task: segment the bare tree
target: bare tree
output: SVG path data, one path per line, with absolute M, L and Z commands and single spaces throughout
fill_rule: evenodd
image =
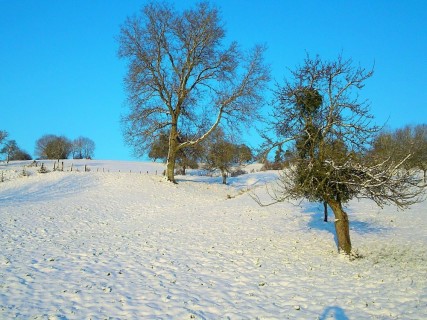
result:
M 426 181 L 427 161 L 427 124 L 422 124 L 416 126 L 408 125 L 402 128 L 397 129 L 393 134 L 392 138 L 393 140 L 393 144 L 395 147 L 391 156 L 392 157 L 396 157 L 396 155 L 400 155 L 411 154 L 411 156 L 405 164 L 406 169 L 418 169 L 423 171 L 424 175 L 424 182 Z
M 0 150 L 0 154 L 1 153 L 6 155 L 6 161 L 8 164 L 10 160 L 13 160 L 13 154 L 19 150 L 18 146 L 15 140 L 8 140 L 4 143 L 4 147 Z
M 48 134 L 50 135 L 45 135 L 40 138 L 36 141 L 36 145 L 35 152 L 36 156 L 41 159 L 55 159 L 59 160 L 68 158 L 72 150 L 72 144 L 70 140 L 64 136 L 59 136 Z
M 236 150 L 238 157 L 238 163 L 239 165 L 251 163 L 249 162 L 253 161 L 254 157 L 253 153 L 250 147 L 249 147 L 245 144 L 241 144 L 236 146 Z
M 393 159 L 395 162 L 409 154 L 411 155 L 403 166 L 407 169 L 418 169 L 423 171 L 424 181 L 426 183 L 427 161 L 427 124 L 421 124 L 415 126 L 407 125 L 403 128 L 399 128 L 394 131 L 383 131 L 375 138 L 372 151 L 372 155 L 383 159 Z
M 350 254 L 351 246 L 348 216 L 342 205 L 354 198 L 368 198 L 374 201 L 380 206 L 390 203 L 403 208 L 421 200 L 423 192 L 419 176 L 412 171 L 402 170 L 404 163 L 411 157 L 410 153 L 397 160 L 391 159 L 380 159 L 370 156 L 368 149 L 375 134 L 380 128 L 372 124 L 367 101 L 360 101 L 358 93 L 368 79 L 372 76 L 373 72 L 360 67 L 354 67 L 351 60 L 345 60 L 340 56 L 334 61 L 323 61 L 317 55 L 314 59 L 307 55 L 303 65 L 292 71 L 292 80 L 287 82 L 276 91 L 276 101 L 273 111 L 274 116 L 270 129 L 275 135 L 274 139 L 265 134 L 267 150 L 291 141 L 295 143 L 296 156 L 293 165 L 284 170 L 276 189 L 271 194 L 275 202 L 290 199 L 306 199 L 317 202 L 326 202 L 335 214 L 335 226 L 338 242 L 338 249 Z
M 32 159 L 30 155 L 25 151 L 21 150 L 18 146 L 15 140 L 7 140 L 8 134 L 6 131 L 1 131 L 0 129 L 0 146 L 3 145 L 3 146 L 0 150 L 0 154 L 5 154 L 6 158 L 6 162 L 9 163 L 9 161 L 18 160 L 30 160 Z
M 209 170 L 220 170 L 223 184 L 227 184 L 227 175 L 232 172 L 232 167 L 242 164 L 242 163 L 251 161 L 252 157 L 251 150 L 246 145 L 233 143 L 230 138 L 227 138 L 221 127 L 218 127 L 212 134 L 206 142 L 206 145 L 205 168 Z
M 57 136 L 50 134 L 46 135 L 44 135 L 36 141 L 36 143 L 34 153 L 36 157 L 36 158 L 43 159 L 48 159 L 48 157 L 46 153 L 46 149 L 49 142 L 53 140 Z
M 8 137 L 8 132 L 3 130 L 0 130 L 0 144 L 2 144 L 4 140 Z
M 156 140 L 152 143 L 149 150 L 148 157 L 154 161 L 154 163 L 158 159 L 162 160 L 162 161 L 166 162 L 168 154 L 169 140 L 168 132 L 162 131 L 158 136 Z
M 396 146 L 393 134 L 390 130 L 387 130 L 383 129 L 376 135 L 372 143 L 371 154 L 377 157 L 380 157 L 384 159 L 393 157 L 397 154 L 396 149 L 399 146 Z
M 4 130 L 0 130 L 0 146 L 6 142 L 7 141 L 6 139 L 8 136 L 8 132 Z
M 4 144 L 6 143 L 4 142 L 7 142 L 6 138 L 8 137 L 8 132 L 3 130 L 0 130 L 0 146 Z M 4 146 L 0 152 L 1 153 L 6 153 L 4 152 L 6 147 L 6 146 Z M 7 162 L 9 162 L 8 157 L 7 158 Z
M 414 166 L 423 171 L 423 175 L 424 183 L 426 183 L 427 175 L 427 124 L 422 124 L 415 126 L 413 133 L 414 144 L 416 148 L 415 154 L 413 158 L 414 160 L 413 162 Z
M 10 160 L 32 160 L 32 159 L 31 155 L 27 152 L 19 148 L 13 152 L 10 158 Z
M 73 140 L 72 145 L 72 150 L 73 158 L 76 159 L 90 159 L 94 157 L 95 143 L 94 141 L 86 137 L 81 136 Z
M 202 158 L 205 153 L 205 149 L 203 143 L 199 143 L 191 148 L 179 149 L 176 155 L 176 163 L 179 167 L 179 173 L 185 175 L 186 173 L 186 169 L 189 168 L 194 169 L 198 168 L 198 161 Z M 169 148 L 169 135 L 165 132 L 161 132 L 157 139 L 150 147 L 148 155 L 150 159 L 155 160 L 160 159 L 165 162 L 167 161 Z M 181 135 L 178 137 L 178 141 L 183 141 L 188 140 L 185 135 Z
M 178 13 L 170 4 L 153 2 L 144 7 L 139 14 L 127 20 L 121 28 L 119 56 L 129 60 L 129 70 L 125 80 L 127 87 L 130 110 L 123 118 L 125 140 L 133 147 L 137 156 L 145 153 L 161 131 L 167 130 L 168 136 L 167 179 L 174 182 L 174 171 L 177 152 L 181 149 L 195 146 L 204 140 L 223 120 L 237 129 L 241 124 L 256 120 L 263 98 L 261 92 L 269 79 L 268 69 L 263 63 L 264 46 L 257 46 L 247 54 L 240 53 L 237 43 L 233 42 L 227 46 L 223 45 L 225 33 L 218 10 L 204 2 L 196 4 L 194 8 Z M 187 140 L 179 141 L 180 131 L 187 133 Z

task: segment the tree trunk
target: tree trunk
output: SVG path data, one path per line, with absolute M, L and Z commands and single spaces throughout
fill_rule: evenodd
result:
M 328 220 L 328 215 L 327 202 L 325 201 L 323 202 L 324 208 L 324 222 L 327 222 Z
M 226 184 L 227 174 L 227 172 L 226 171 L 222 171 L 222 183 L 225 184 Z
M 176 125 L 172 125 L 170 134 L 169 139 L 169 148 L 167 162 L 166 170 L 166 174 L 167 180 L 176 183 L 174 176 L 177 149 L 178 143 L 177 138 L 178 136 L 177 129 Z
M 342 249 L 348 256 L 351 252 L 352 247 L 351 246 L 349 227 L 349 222 L 347 214 L 344 211 L 341 204 L 341 201 L 337 200 L 333 200 L 329 199 L 327 202 L 331 208 L 334 214 L 335 218 L 335 227 L 338 244 L 338 249 L 339 253 Z
M 170 152 L 169 152 L 166 169 L 166 176 L 168 181 L 172 181 L 170 182 L 176 183 L 175 178 L 174 180 L 175 162 L 175 156 L 170 154 L 172 153 Z

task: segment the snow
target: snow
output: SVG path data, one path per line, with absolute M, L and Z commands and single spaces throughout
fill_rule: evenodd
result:
M 0 319 L 415 319 L 427 319 L 427 225 L 425 201 L 401 213 L 391 206 L 381 209 L 368 201 L 353 201 L 348 205 L 353 246 L 362 257 L 351 261 L 336 252 L 333 222 L 323 223 L 323 205 L 303 202 L 296 204 L 282 203 L 266 207 L 259 207 L 250 196 L 251 192 L 267 200 L 265 184 L 273 184 L 278 172 L 255 172 L 229 179 L 228 186 L 220 184 L 221 178 L 200 176 L 194 171 L 188 176 L 178 176 L 178 185 L 167 183 L 161 175 L 165 167 L 158 163 L 73 160 L 73 172 L 69 159 L 64 165 L 64 172 L 37 173 L 38 167 L 25 166 L 31 162 L 16 162 L 0 165 L 4 182 L 0 183 Z M 54 167 L 51 161 L 45 165 L 50 170 Z M 91 172 L 83 172 L 86 164 Z

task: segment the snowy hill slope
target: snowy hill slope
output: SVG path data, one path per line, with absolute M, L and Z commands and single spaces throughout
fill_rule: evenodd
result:
M 178 176 L 179 185 L 173 185 L 154 173 L 163 169 L 159 164 L 98 161 L 96 167 L 92 161 L 90 172 L 53 172 L 39 175 L 34 168 L 27 168 L 30 177 L 19 177 L 23 163 L 0 167 L 8 178 L 0 187 L 0 219 L 1 237 L 0 264 L 0 319 L 257 319 L 427 319 L 427 227 L 425 203 L 418 204 L 408 211 L 398 212 L 393 208 L 379 209 L 368 201 L 352 202 L 348 207 L 353 245 L 364 258 L 350 261 L 336 253 L 332 223 L 323 223 L 320 205 L 303 203 L 299 206 L 283 203 L 268 207 L 259 207 L 246 192 L 249 188 L 265 199 L 264 183 L 274 180 L 276 172 L 258 172 L 229 179 L 230 186 L 220 185 L 215 178 L 192 176 Z M 94 170 L 108 166 L 110 170 Z

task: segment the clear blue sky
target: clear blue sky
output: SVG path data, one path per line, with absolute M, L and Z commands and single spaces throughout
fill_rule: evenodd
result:
M 70 140 L 82 135 L 90 138 L 96 142 L 95 159 L 133 160 L 131 149 L 124 144 L 120 124 L 120 115 L 126 111 L 123 78 L 126 72 L 126 62 L 117 58 L 119 28 L 126 17 L 137 12 L 147 1 L 125 0 L 0 0 L 0 130 L 6 130 L 21 148 L 33 155 L 36 140 L 45 134 L 66 135 Z M 243 48 L 249 48 L 258 43 L 265 43 L 268 47 L 266 61 L 271 65 L 273 78 L 280 82 L 288 69 L 301 63 L 306 53 L 317 54 L 326 59 L 332 59 L 341 53 L 368 68 L 375 64 L 375 74 L 366 84 L 362 94 L 370 99 L 372 112 L 380 125 L 386 121 L 392 129 L 408 124 L 427 123 L 427 0 L 300 1 L 290 0 L 212 0 L 221 10 L 228 38 L 239 42 Z M 175 1 L 180 7 L 191 6 L 195 1 Z

